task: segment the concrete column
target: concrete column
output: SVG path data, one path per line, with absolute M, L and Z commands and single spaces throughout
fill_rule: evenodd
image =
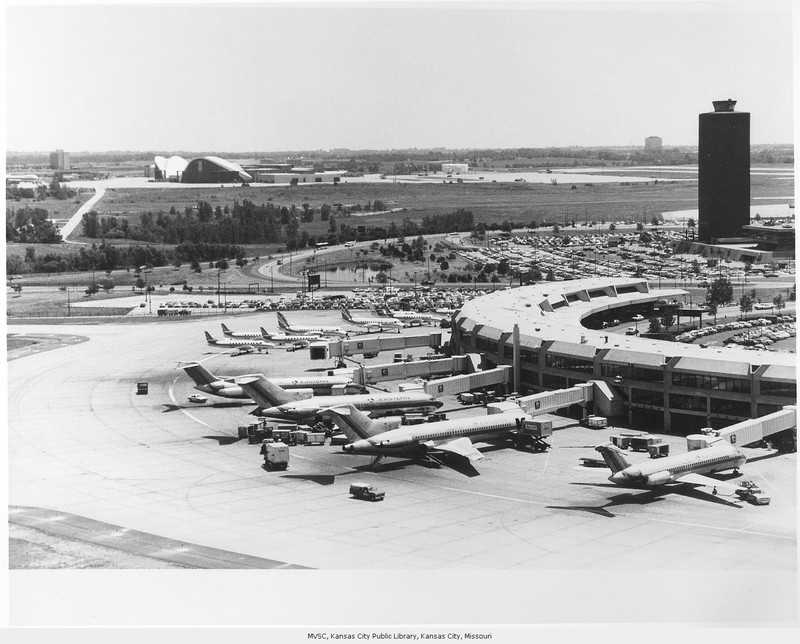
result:
M 514 324 L 512 333 L 513 351 L 513 373 L 514 391 L 519 393 L 521 388 L 521 360 L 520 337 L 519 327 L 518 324 Z

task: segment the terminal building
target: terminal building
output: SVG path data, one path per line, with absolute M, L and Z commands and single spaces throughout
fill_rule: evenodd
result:
M 611 333 L 602 329 L 602 321 L 632 321 L 633 315 L 642 315 L 641 330 L 645 330 L 647 319 L 668 302 L 686 294 L 680 289 L 651 290 L 645 280 L 630 278 L 594 278 L 561 282 L 551 282 L 496 292 L 470 301 L 454 314 L 452 344 L 457 353 L 482 353 L 485 368 L 501 365 L 513 365 L 514 388 L 522 394 L 561 389 L 592 381 L 601 381 L 607 389 L 610 405 L 608 415 L 628 424 L 679 435 L 690 435 L 705 427 L 722 428 L 738 422 L 770 414 L 796 402 L 795 354 L 693 345 Z M 675 312 L 679 315 L 697 315 L 692 311 L 678 307 Z

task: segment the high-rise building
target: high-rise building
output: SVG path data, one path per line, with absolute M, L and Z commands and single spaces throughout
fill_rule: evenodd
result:
M 750 188 L 750 113 L 734 112 L 735 100 L 713 101 L 714 112 L 699 114 L 699 163 L 698 186 L 699 211 L 698 234 L 701 242 L 712 243 L 720 239 L 741 236 L 741 228 L 749 224 Z
M 662 138 L 657 136 L 653 136 L 645 138 L 645 152 L 660 152 L 662 149 Z
M 65 152 L 64 150 L 58 150 L 50 153 L 50 168 L 58 170 L 70 170 L 70 157 L 69 152 Z

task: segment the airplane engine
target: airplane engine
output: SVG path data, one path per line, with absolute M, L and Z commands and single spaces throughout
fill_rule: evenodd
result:
M 671 476 L 670 472 L 665 470 L 651 475 L 647 476 L 644 483 L 648 486 L 653 487 L 665 484 L 670 480 Z

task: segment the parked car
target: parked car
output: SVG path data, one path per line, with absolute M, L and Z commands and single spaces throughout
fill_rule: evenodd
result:
M 188 401 L 192 403 L 204 403 L 208 401 L 208 399 L 206 396 L 198 394 L 193 394 L 188 397 Z

